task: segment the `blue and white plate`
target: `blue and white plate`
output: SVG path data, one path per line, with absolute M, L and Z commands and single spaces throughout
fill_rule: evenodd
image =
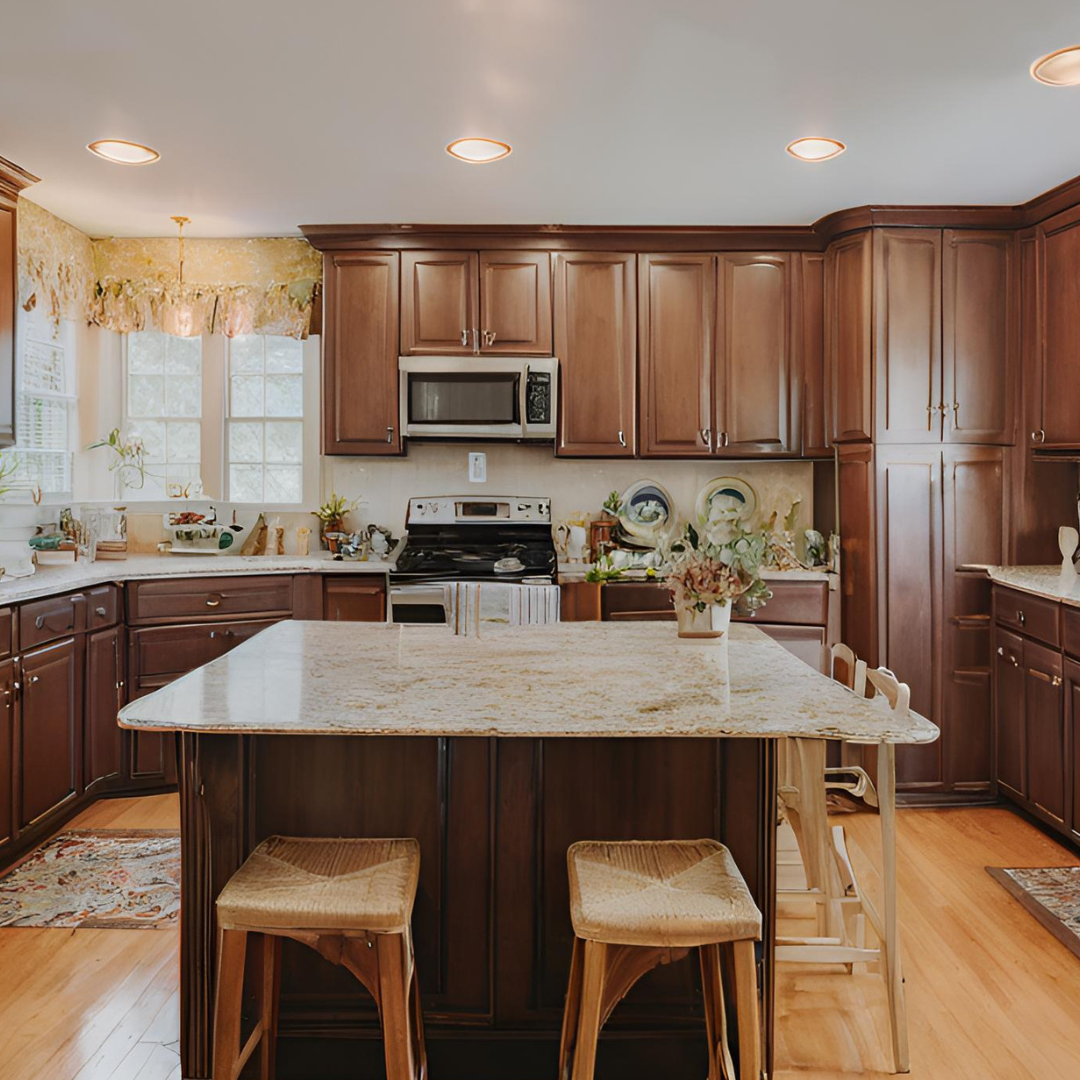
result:
M 659 483 L 649 480 L 643 480 L 630 485 L 622 494 L 619 515 L 619 530 L 638 546 L 655 548 L 663 535 L 669 530 L 674 521 L 674 502 L 669 492 Z

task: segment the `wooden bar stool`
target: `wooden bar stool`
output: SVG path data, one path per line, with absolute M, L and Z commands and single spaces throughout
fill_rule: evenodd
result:
M 218 898 L 219 957 L 214 1029 L 213 1080 L 236 1080 L 256 1048 L 260 1049 L 261 1078 L 272 1080 L 274 1071 L 282 937 L 310 946 L 327 959 L 348 969 L 369 991 L 377 1003 L 383 1035 L 387 1080 L 425 1080 L 426 1057 L 410 925 L 419 872 L 420 848 L 415 839 L 297 839 L 274 836 L 261 843 L 228 882 Z M 261 1013 L 250 1036 L 240 1045 L 245 962 L 248 934 L 261 934 L 263 963 Z
M 762 918 L 728 849 L 709 839 L 693 841 L 580 842 L 568 850 L 571 916 L 575 937 L 560 1051 L 560 1080 L 592 1080 L 599 1032 L 615 1007 L 641 977 L 656 966 L 678 960 L 697 950 L 701 972 L 709 1053 L 709 1080 L 736 1080 L 729 1047 L 720 967 L 720 945 L 731 948 L 734 971 L 739 1053 L 739 1080 L 760 1080 L 761 1042 L 754 943 L 761 938 Z

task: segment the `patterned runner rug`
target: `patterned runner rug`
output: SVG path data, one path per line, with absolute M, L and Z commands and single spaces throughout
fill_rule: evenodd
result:
M 1073 953 L 1080 957 L 1080 867 L 1009 869 L 987 867 L 987 872 L 1007 890 L 1031 914 Z
M 57 835 L 0 878 L 0 927 L 155 929 L 177 927 L 180 907 L 180 836 L 175 830 L 72 830 Z

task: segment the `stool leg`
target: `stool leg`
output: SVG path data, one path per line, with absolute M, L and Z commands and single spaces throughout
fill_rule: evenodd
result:
M 732 944 L 735 973 L 737 1020 L 739 1040 L 739 1080 L 760 1080 L 761 1064 L 761 1047 L 755 953 L 753 941 L 737 941 Z
M 233 1080 L 240 1054 L 240 1032 L 247 936 L 247 931 L 224 930 L 219 933 L 218 968 L 213 1044 L 213 1080 Z
M 411 949 L 404 934 L 383 934 L 376 937 L 378 965 L 379 1002 L 386 1067 L 387 1080 L 416 1080 L 416 1068 L 414 1034 L 409 1005 L 409 989 L 413 966 Z
M 579 1022 L 582 990 L 584 941 L 575 936 L 574 940 L 568 988 L 564 1008 L 564 1014 L 560 1046 L 558 1080 L 570 1080 L 570 1071 L 572 1066 Z
M 261 1014 L 262 1033 L 260 1067 L 260 1080 L 275 1080 L 276 1070 L 276 1051 L 280 990 L 280 976 L 281 938 L 275 935 L 263 934 L 263 972 Z
M 579 1015 L 577 1040 L 573 1055 L 572 1080 L 593 1080 L 599 1030 L 601 1024 L 608 945 L 587 939 L 584 943 L 581 1001 Z
M 896 838 L 895 770 L 895 745 L 882 743 L 878 748 L 878 788 L 880 825 L 882 836 L 882 859 L 885 918 L 885 936 L 882 944 L 883 964 L 889 1003 L 894 1066 L 897 1073 L 907 1073 L 910 1069 L 906 1004 L 901 962 L 897 908 Z
M 708 1080 L 736 1080 L 734 1068 L 730 1053 L 720 963 L 719 946 L 714 944 L 698 947 L 702 983 L 706 1030 L 709 1048 L 709 1069 Z

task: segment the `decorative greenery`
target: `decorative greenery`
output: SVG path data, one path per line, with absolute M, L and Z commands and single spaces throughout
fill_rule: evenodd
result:
M 610 556 L 602 554 L 595 565 L 588 570 L 585 577 L 586 582 L 605 582 L 617 580 L 623 576 L 623 570 L 613 566 Z
M 688 606 L 702 613 L 711 604 L 737 603 L 741 611 L 749 611 L 761 607 L 772 594 L 759 575 L 767 548 L 767 535 L 732 529 L 724 540 L 711 539 L 701 533 L 691 524 L 687 522 L 680 537 L 671 543 L 663 553 L 669 569 L 667 583 L 672 590 L 675 606 Z
M 613 516 L 618 516 L 622 505 L 620 494 L 617 490 L 612 490 L 604 502 L 602 508 Z
M 21 481 L 12 479 L 18 471 L 19 466 L 17 460 L 5 459 L 0 453 L 0 499 L 11 492 L 20 491 L 28 491 L 34 504 L 40 504 L 42 497 L 42 491 L 39 485 L 33 484 L 27 481 Z
M 110 450 L 115 454 L 108 467 L 109 471 L 118 473 L 123 488 L 141 489 L 144 485 L 147 474 L 146 465 L 146 448 L 141 439 L 136 436 L 125 438 L 118 427 L 111 430 L 106 437 L 88 445 L 86 449 L 104 448 Z
M 320 521 L 324 531 L 339 531 L 343 524 L 345 515 L 358 507 L 359 499 L 348 501 L 343 497 L 332 491 L 330 499 L 323 503 L 316 511 L 312 512 Z

